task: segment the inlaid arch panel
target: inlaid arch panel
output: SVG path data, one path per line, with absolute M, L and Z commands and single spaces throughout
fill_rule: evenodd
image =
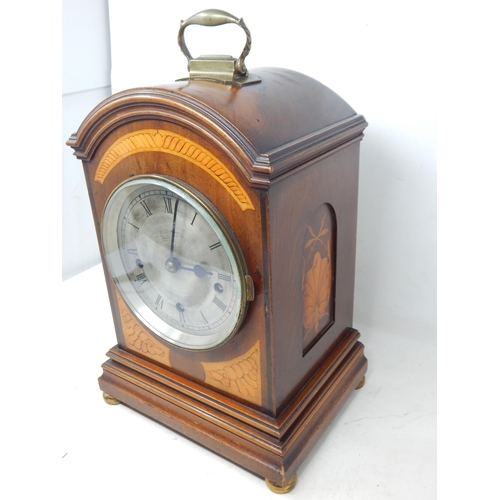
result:
M 242 211 L 255 209 L 248 194 L 227 166 L 210 152 L 192 140 L 170 131 L 157 129 L 143 129 L 126 134 L 114 142 L 106 151 L 100 161 L 95 174 L 95 181 L 103 184 L 110 171 L 123 159 L 131 155 L 146 151 L 157 151 L 184 158 L 197 167 L 205 171 L 224 187 L 240 207 Z
M 303 242 L 302 267 L 302 292 L 303 302 L 302 306 L 303 350 L 304 354 L 311 349 L 314 345 L 335 321 L 335 286 L 336 264 L 337 228 L 335 212 L 332 206 L 328 204 L 321 204 L 309 219 L 306 229 Z

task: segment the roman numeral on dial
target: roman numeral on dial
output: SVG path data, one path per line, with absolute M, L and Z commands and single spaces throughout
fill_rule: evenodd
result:
M 212 251 L 216 249 L 217 248 L 221 247 L 221 243 L 220 241 L 211 245 L 209 245 L 210 250 Z
M 148 280 L 145 274 L 146 273 L 141 273 L 135 276 L 135 280 L 138 281 L 142 286 Z
M 139 227 L 138 227 L 130 222 L 131 221 L 127 221 L 127 223 L 133 227 L 138 231 L 139 231 Z
M 160 295 L 158 295 L 156 300 L 155 303 L 157 307 L 162 308 L 163 308 L 164 300 L 164 298 Z
M 227 307 L 227 305 L 222 302 L 216 295 L 213 300 L 213 303 L 217 305 L 222 311 L 225 311 Z
M 164 197 L 164 200 L 166 208 L 166 212 L 169 213 L 173 213 L 172 208 L 172 199 L 168 197 Z
M 145 200 L 142 200 L 140 203 L 146 212 L 148 216 L 152 215 L 152 213 Z

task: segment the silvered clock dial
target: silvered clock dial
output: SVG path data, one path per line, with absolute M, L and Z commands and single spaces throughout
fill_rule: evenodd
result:
M 104 212 L 102 223 L 102 241 L 107 267 L 121 295 L 137 317 L 156 334 L 169 342 L 186 349 L 203 350 L 218 346 L 227 341 L 237 330 L 245 314 L 248 300 L 253 293 L 242 252 L 234 235 L 222 216 L 208 200 L 185 183 L 165 176 L 136 176 L 120 184 L 109 197 Z

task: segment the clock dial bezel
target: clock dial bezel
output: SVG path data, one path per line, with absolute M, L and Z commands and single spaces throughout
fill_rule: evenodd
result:
M 120 294 L 136 317 L 151 331 L 162 339 L 180 348 L 197 351 L 209 350 L 221 346 L 232 338 L 238 330 L 245 316 L 248 307 L 247 268 L 243 253 L 234 233 L 222 215 L 208 199 L 188 184 L 169 176 L 154 174 L 136 176 L 122 182 L 114 189 L 107 199 L 102 216 L 101 237 L 106 266 Z M 176 327 L 165 318 L 161 318 L 143 299 L 132 282 L 120 252 L 121 247 L 120 232 L 124 204 L 129 203 L 131 195 L 148 186 L 157 189 L 164 189 L 172 193 L 181 201 L 194 209 L 208 224 L 218 238 L 221 247 L 220 251 L 224 251 L 230 264 L 233 277 L 232 281 L 234 300 L 233 308 L 227 318 L 217 327 L 196 332 L 189 328 Z

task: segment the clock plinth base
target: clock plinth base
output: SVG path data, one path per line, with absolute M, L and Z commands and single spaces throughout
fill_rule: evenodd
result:
M 265 480 L 266 484 L 271 491 L 275 493 L 281 494 L 285 494 L 291 491 L 295 486 L 297 479 L 297 474 L 295 474 L 288 483 L 284 486 L 282 486 L 278 485 L 267 479 Z
M 315 373 L 280 414 L 276 418 L 261 412 L 204 386 L 197 384 L 118 347 L 112 348 L 108 353 L 109 360 L 103 364 L 103 375 L 98 379 L 101 390 L 121 402 L 188 437 L 218 454 L 253 472 L 278 488 L 289 491 L 292 487 L 297 470 L 343 405 L 364 377 L 367 367 L 363 344 L 358 341 L 359 333 L 350 328 L 341 342 L 330 354 Z
M 120 401 L 114 397 L 104 392 L 103 393 L 103 398 L 106 403 L 110 405 L 116 405 L 121 404 L 121 401 Z

